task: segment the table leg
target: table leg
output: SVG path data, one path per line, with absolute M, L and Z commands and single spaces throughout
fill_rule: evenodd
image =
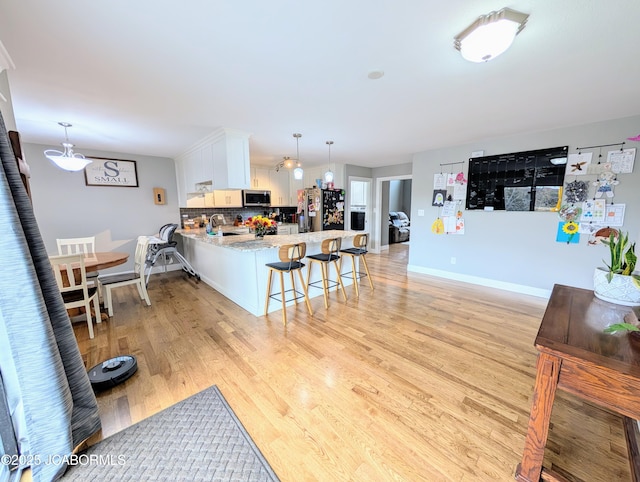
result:
M 537 361 L 536 378 L 528 427 L 522 459 L 516 470 L 515 476 L 516 480 L 524 482 L 538 482 L 541 476 L 544 452 L 549 430 L 549 424 L 561 367 L 561 359 L 545 353 L 539 353 Z

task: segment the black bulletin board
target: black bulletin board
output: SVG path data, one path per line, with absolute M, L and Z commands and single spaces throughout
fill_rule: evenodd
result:
M 525 211 L 551 211 L 561 194 L 561 188 L 563 184 L 568 153 L 568 146 L 552 148 L 473 158 L 469 159 L 468 180 L 466 209 L 471 210 L 483 209 Z

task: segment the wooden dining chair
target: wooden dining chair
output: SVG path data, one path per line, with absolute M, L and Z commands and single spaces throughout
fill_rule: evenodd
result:
M 83 253 L 66 255 L 50 256 L 49 259 L 53 269 L 56 281 L 64 302 L 65 308 L 70 309 L 83 307 L 85 310 L 89 335 L 90 338 L 94 338 L 91 309 L 91 302 L 93 302 L 94 311 L 96 315 L 96 323 L 101 322 L 97 290 L 96 286 L 88 287 Z
M 58 250 L 58 255 L 74 254 L 83 253 L 88 256 L 88 255 L 95 254 L 95 236 L 89 236 L 91 237 L 71 238 L 60 238 L 56 239 Z M 87 281 L 89 286 L 93 286 L 97 287 L 99 299 L 102 299 L 102 291 L 98 281 L 99 271 L 91 271 L 87 273 Z
M 140 236 L 137 241 L 134 259 L 134 270 L 129 272 L 106 275 L 99 276 L 99 284 L 103 287 L 104 293 L 104 297 L 109 317 L 113 317 L 113 311 L 112 290 L 119 287 L 130 285 L 136 285 L 141 300 L 144 300 L 148 306 L 152 305 L 146 288 L 145 271 L 145 264 L 149 240 L 148 236 Z

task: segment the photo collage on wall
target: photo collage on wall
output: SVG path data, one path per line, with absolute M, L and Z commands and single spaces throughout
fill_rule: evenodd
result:
M 608 238 L 612 228 L 617 229 L 623 226 L 626 204 L 614 202 L 615 190 L 624 174 L 633 172 L 636 148 L 626 148 L 609 151 L 604 161 L 601 151 L 595 163 L 592 152 L 577 152 L 568 156 L 562 206 L 558 211 L 559 220 L 555 241 L 576 244 L 580 242 L 581 235 L 587 237 L 589 245 L 599 244 L 603 239 Z
M 456 234 L 460 235 L 464 234 L 464 220 L 462 210 L 462 204 L 466 196 L 467 180 L 463 171 L 455 172 L 434 174 L 432 205 L 439 208 L 439 214 L 432 226 L 432 232 L 435 234 Z M 464 162 L 446 164 L 450 165 L 460 164 L 462 166 Z

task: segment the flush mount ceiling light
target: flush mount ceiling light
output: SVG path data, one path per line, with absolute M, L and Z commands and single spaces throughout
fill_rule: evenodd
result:
M 93 160 L 86 159 L 84 155 L 73 152 L 74 144 L 70 143 L 68 138 L 67 129 L 72 126 L 71 124 L 64 122 L 57 123 L 65 128 L 65 142 L 61 143 L 64 148 L 64 153 L 53 149 L 45 150 L 44 152 L 45 156 L 57 166 L 64 170 L 73 172 L 83 170 Z
M 465 59 L 474 62 L 485 62 L 491 60 L 506 51 L 511 45 L 515 37 L 524 27 L 529 15 L 506 8 L 496 11 L 480 17 L 454 38 L 454 45 Z
M 328 170 L 324 173 L 324 181 L 328 183 L 333 182 L 334 178 L 334 174 L 331 170 L 330 166 L 331 160 L 331 145 L 335 142 L 331 141 L 326 141 L 326 143 L 329 147 L 329 151 L 328 162 L 329 166 Z

